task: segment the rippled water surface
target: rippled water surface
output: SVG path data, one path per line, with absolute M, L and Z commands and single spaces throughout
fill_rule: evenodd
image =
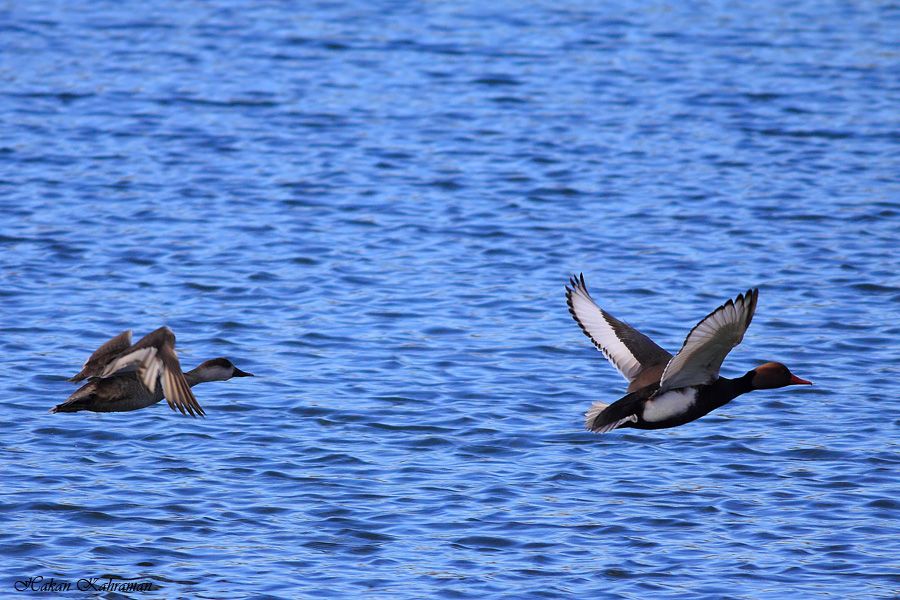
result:
M 657 3 L 236 3 L 8 3 L 0 13 L 0 266 L 2 306 L 0 597 L 31 576 L 66 581 L 105 576 L 154 586 L 139 597 L 760 598 L 874 598 L 900 595 L 897 378 L 900 373 L 900 269 L 898 8 L 887 3 L 711 3 L 695 9 Z M 675 351 L 698 318 L 749 286 L 760 286 L 760 307 L 744 342 L 728 357 L 722 374 L 735 376 L 768 359 L 781 360 L 816 386 L 753 393 L 684 428 L 593 435 L 582 430 L 582 413 L 594 400 L 616 400 L 626 387 L 566 312 L 563 285 L 581 270 L 599 303 Z M 207 419 L 186 418 L 161 404 L 132 413 L 47 414 L 75 388 L 65 380 L 103 340 L 129 327 L 139 336 L 163 324 L 173 327 L 186 368 L 221 354 L 258 376 L 196 388 Z

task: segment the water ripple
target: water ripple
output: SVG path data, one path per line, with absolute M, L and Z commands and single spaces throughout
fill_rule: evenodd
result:
M 152 584 L 147 597 L 540 597 L 703 598 L 892 597 L 900 593 L 895 391 L 900 297 L 895 112 L 900 98 L 893 51 L 896 11 L 880 6 L 714 7 L 702 14 L 688 6 L 642 7 L 315 4 L 304 8 L 220 2 L 167 7 L 89 4 L 77 14 L 58 6 L 20 4 L 3 14 L 0 173 L 3 383 L 0 416 L 5 502 L 0 503 L 0 550 L 5 589 L 28 577 L 74 581 L 86 576 Z M 618 397 L 623 383 L 584 338 L 565 310 L 562 285 L 580 270 L 603 305 L 674 351 L 700 315 L 748 286 L 761 286 L 759 312 L 747 337 L 724 364 L 729 377 L 765 360 L 783 360 L 816 387 L 753 393 L 682 429 L 594 436 L 581 430 L 582 412 L 594 401 Z M 197 388 L 207 419 L 185 419 L 161 405 L 134 413 L 50 415 L 46 411 L 73 391 L 66 381 L 96 345 L 128 327 L 139 335 L 165 323 L 175 329 L 184 365 L 223 355 L 258 376 Z

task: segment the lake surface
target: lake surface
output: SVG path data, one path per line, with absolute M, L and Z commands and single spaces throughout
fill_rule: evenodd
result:
M 297 3 L 35 3 L 8 4 L 0 13 L 0 280 L 3 377 L 0 381 L 0 596 L 46 596 L 15 585 L 30 578 L 68 582 L 97 577 L 152 585 L 133 597 L 628 598 L 888 598 L 900 595 L 898 380 L 900 373 L 900 67 L 900 9 L 887 3 L 711 3 L 697 9 L 658 3 Z M 582 414 L 593 401 L 620 398 L 626 386 L 566 313 L 564 284 L 582 270 L 597 302 L 675 352 L 692 326 L 717 305 L 754 285 L 760 288 L 759 308 L 745 340 L 726 360 L 722 375 L 736 376 L 766 360 L 780 360 L 817 385 L 752 393 L 683 428 L 593 435 L 582 430 Z M 76 388 L 65 381 L 101 342 L 129 327 L 138 337 L 165 323 L 175 330 L 185 368 L 222 354 L 258 376 L 195 388 L 207 419 L 188 419 L 162 405 L 131 413 L 47 414 Z M 129 594 L 107 589 L 92 595 L 117 599 Z

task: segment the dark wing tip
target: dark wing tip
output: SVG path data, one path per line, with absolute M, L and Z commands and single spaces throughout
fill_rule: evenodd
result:
M 184 390 L 182 390 L 183 397 L 181 398 L 180 403 L 187 411 L 192 417 L 196 417 L 195 407 L 199 408 L 193 395 L 188 392 L 188 394 L 184 394 Z
M 583 273 L 579 273 L 577 277 L 573 276 L 570 280 L 573 289 L 566 287 L 567 293 L 567 304 L 569 312 L 580 328 L 586 337 L 590 339 L 593 345 L 608 357 L 607 351 L 595 340 L 575 311 L 574 307 L 573 296 L 576 292 L 584 296 L 597 306 L 587 289 L 584 278 Z M 607 318 L 604 312 L 598 305 L 597 308 L 605 320 Z
M 184 402 L 187 409 L 190 413 L 192 417 L 204 416 L 205 414 L 187 384 L 183 380 L 179 384 L 183 386 Z
M 194 418 L 195 417 L 200 416 L 201 417 L 205 416 L 205 413 L 193 394 L 187 383 L 182 376 L 180 378 L 179 385 L 182 389 L 187 407 L 188 410 Z
M 577 276 L 573 275 L 569 279 L 568 285 L 566 287 L 567 297 L 570 297 L 574 293 L 580 293 L 593 300 L 588 290 L 585 282 L 583 273 L 579 273 Z
M 748 327 L 752 321 L 755 311 L 758 299 L 758 288 L 751 288 L 746 292 L 746 296 L 748 305 L 747 310 L 747 314 L 746 327 Z
M 178 410 L 183 415 L 190 413 L 193 417 L 193 412 L 190 405 L 190 392 L 188 388 L 188 394 L 185 394 L 186 385 L 183 381 L 183 377 L 180 372 L 177 375 L 172 372 L 166 372 L 165 376 L 169 389 L 166 390 L 166 398 L 172 410 Z M 168 395 L 171 394 L 171 399 Z
M 170 343 L 173 347 L 175 343 L 175 333 L 167 326 L 162 326 L 147 335 L 140 341 L 148 340 L 144 343 L 150 342 L 155 344 Z
M 578 275 L 574 275 L 570 276 L 568 281 L 570 286 L 575 290 L 580 289 L 587 293 L 587 290 L 585 282 L 583 273 L 579 273 Z

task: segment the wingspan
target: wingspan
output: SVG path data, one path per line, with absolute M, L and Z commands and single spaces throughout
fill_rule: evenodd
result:
M 665 366 L 673 356 L 646 336 L 602 309 L 594 302 L 588 291 L 582 274 L 577 278 L 570 278 L 570 287 L 566 286 L 567 303 L 571 314 L 582 330 L 609 361 L 631 384 L 627 391 L 634 391 L 657 381 Z
M 72 382 L 78 382 L 90 377 L 99 376 L 110 361 L 127 349 L 132 345 L 132 334 L 131 330 L 126 330 L 111 339 L 100 346 L 87 360 L 78 374 L 68 380 Z
M 164 346 L 159 353 L 163 366 L 162 375 L 163 393 L 171 409 L 177 409 L 185 415 L 185 410 L 192 416 L 204 416 L 205 413 L 197 401 L 185 379 L 174 349 L 174 335 L 172 335 L 173 344 Z
M 687 336 L 681 349 L 675 357 L 670 360 L 663 373 L 657 395 L 669 390 L 710 383 L 717 379 L 721 365 L 728 353 L 741 342 L 754 314 L 758 296 L 758 289 L 751 289 L 720 306 L 697 324 Z
M 192 416 L 205 415 L 185 379 L 175 351 L 175 335 L 168 327 L 162 327 L 147 335 L 138 342 L 123 352 L 105 367 L 100 376 L 107 377 L 117 373 L 135 370 L 146 388 L 151 392 L 155 391 L 159 381 L 162 382 L 163 394 L 171 408 Z

